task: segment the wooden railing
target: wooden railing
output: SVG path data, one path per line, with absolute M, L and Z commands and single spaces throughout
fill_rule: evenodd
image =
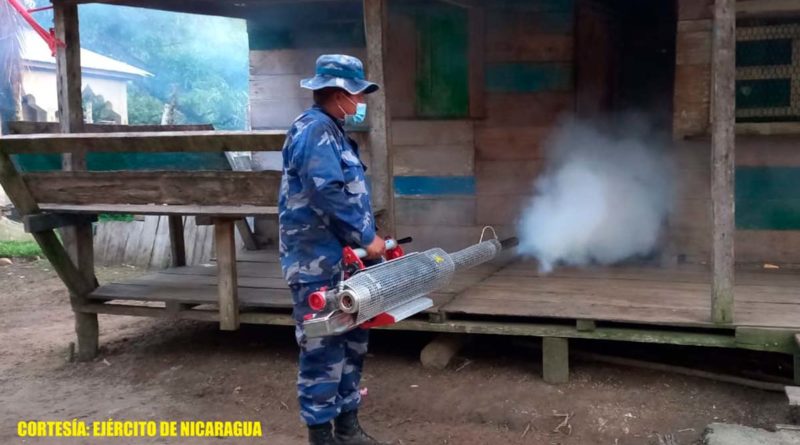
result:
M 137 152 L 141 153 L 168 152 L 214 152 L 237 151 L 280 151 L 285 138 L 285 131 L 263 131 L 242 132 L 230 131 L 191 131 L 169 132 L 123 132 L 101 133 L 43 134 L 11 135 L 0 138 L 0 153 L 13 154 L 33 153 L 37 154 L 56 153 L 71 153 L 76 154 L 92 152 Z
M 35 238 L 70 292 L 76 316 L 83 312 L 97 284 L 90 261 L 73 262 L 53 230 L 65 226 L 75 226 L 84 235 L 75 240 L 81 252 L 92 252 L 91 223 L 94 214 L 115 212 L 161 214 L 171 215 L 170 226 L 174 260 L 184 258 L 182 227 L 178 215 L 204 215 L 211 218 L 215 227 L 215 239 L 218 275 L 220 329 L 229 330 L 238 329 L 239 323 L 234 229 L 237 217 L 256 214 L 275 213 L 280 181 L 280 172 L 200 171 L 59 171 L 39 173 L 19 172 L 10 156 L 17 154 L 61 154 L 84 155 L 88 153 L 156 153 L 252 151 L 279 151 L 282 147 L 286 133 L 278 131 L 234 132 L 200 131 L 176 132 L 130 132 L 15 135 L 0 137 L 0 182 L 19 211 L 23 215 Z M 90 335 L 96 337 L 96 327 L 89 326 Z M 74 214 L 90 214 L 84 218 Z
M 78 206 L 106 204 L 118 206 L 107 208 L 107 212 L 127 212 L 128 205 L 237 207 L 250 206 L 247 213 L 274 213 L 280 180 L 280 172 L 198 171 L 116 171 L 112 172 L 66 171 L 56 171 L 43 173 L 18 173 L 32 200 L 50 209 L 70 210 L 69 205 L 74 205 L 73 211 L 86 211 Z M 84 154 L 92 152 L 115 153 L 158 153 L 248 151 L 273 151 L 281 149 L 285 135 L 278 131 L 241 132 L 193 131 L 188 132 L 93 133 L 12 135 L 0 138 L 0 156 L 7 158 L 13 154 L 53 154 L 61 153 Z M 222 214 L 237 214 L 238 209 L 226 209 Z

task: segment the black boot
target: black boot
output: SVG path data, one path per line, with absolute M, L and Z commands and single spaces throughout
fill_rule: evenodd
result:
M 361 428 L 357 418 L 357 410 L 343 412 L 334 419 L 334 434 L 339 443 L 343 445 L 384 445 L 370 436 Z
M 332 432 L 331 422 L 315 425 L 308 425 L 308 431 L 309 445 L 338 445 L 341 443 L 336 440 Z

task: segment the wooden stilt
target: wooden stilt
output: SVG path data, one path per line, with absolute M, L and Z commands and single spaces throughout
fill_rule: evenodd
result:
M 239 329 L 238 291 L 235 242 L 234 232 L 235 226 L 234 221 L 230 219 L 215 219 L 215 236 L 216 258 L 218 270 L 218 288 L 220 320 L 220 330 L 235 330 Z
M 711 197 L 712 201 L 712 271 L 711 317 L 713 322 L 721 324 L 733 323 L 734 299 L 734 250 L 735 218 L 734 214 L 735 130 L 735 0 L 716 0 L 715 6 L 713 40 L 712 121 Z
M 96 357 L 99 349 L 99 325 L 98 318 L 96 313 L 88 313 L 75 311 L 75 329 L 77 341 L 76 348 L 77 346 L 76 356 L 78 361 L 90 361 Z
M 793 376 L 794 384 L 800 386 L 800 353 L 795 353 L 793 356 Z
M 76 4 L 57 0 L 54 4 L 54 21 L 56 37 L 66 45 L 57 47 L 56 54 L 59 120 L 62 133 L 82 132 L 84 119 L 82 103 L 81 84 L 80 41 L 79 33 L 78 8 Z M 61 229 L 63 244 L 84 280 L 93 287 L 98 286 L 94 271 L 93 232 L 91 223 L 84 223 Z M 98 323 L 96 314 L 78 312 L 77 308 L 87 299 L 88 292 L 71 296 L 76 319 L 75 327 L 77 336 L 77 356 L 79 360 L 90 360 L 97 355 L 99 339 Z M 73 171 L 86 170 L 85 154 L 67 154 L 62 155 L 62 170 Z
M 793 369 L 794 381 L 795 385 L 800 386 L 800 334 L 794 334 L 795 346 L 795 351 L 793 355 Z
M 543 379 L 546 383 L 557 384 L 567 383 L 569 379 L 569 347 L 567 338 L 549 337 L 544 337 L 542 347 Z
M 182 215 L 168 215 L 171 252 L 171 267 L 181 267 L 186 265 L 186 253 L 184 232 L 183 219 Z

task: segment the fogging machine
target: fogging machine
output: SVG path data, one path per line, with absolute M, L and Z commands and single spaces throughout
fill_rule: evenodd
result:
M 433 306 L 433 301 L 427 295 L 446 287 L 451 281 L 456 272 L 468 269 L 493 260 L 500 252 L 518 245 L 516 237 L 504 240 L 492 239 L 483 241 L 453 253 L 448 253 L 440 248 L 434 248 L 421 252 L 405 253 L 400 245 L 412 239 L 408 238 L 402 240 L 386 239 L 385 262 L 366 268 L 362 260 L 367 255 L 365 250 L 345 247 L 343 253 L 343 279 L 333 288 L 324 288 L 308 296 L 308 303 L 313 312 L 302 322 L 306 337 L 319 337 L 340 334 L 356 328 L 369 328 L 389 325 L 410 317 Z

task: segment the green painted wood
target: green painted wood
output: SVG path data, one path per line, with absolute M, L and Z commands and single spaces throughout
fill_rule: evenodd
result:
M 416 110 L 418 116 L 432 118 L 449 118 L 466 117 L 469 111 L 468 66 L 468 13 L 465 9 L 443 3 L 422 5 L 416 11 L 415 21 L 418 33 L 418 51 L 416 87 L 417 91 Z
M 231 170 L 224 153 L 88 153 L 87 158 L 87 170 L 92 171 L 149 170 L 189 170 L 193 171 L 206 170 Z M 60 155 L 56 154 L 52 155 L 48 154 L 38 155 L 23 154 L 14 156 L 15 163 L 22 172 L 35 172 L 54 171 L 62 169 Z
M 737 167 L 736 172 L 736 224 L 738 229 L 763 230 L 793 230 L 800 229 L 800 168 L 794 167 Z
M 265 7 L 262 14 L 253 14 L 247 23 L 250 50 L 270 50 L 281 49 L 365 47 L 365 40 L 363 22 L 363 10 L 361 2 L 287 2 Z
M 797 353 L 797 347 L 795 343 L 795 331 L 770 328 L 748 327 L 737 327 L 735 331 L 736 346 L 740 348 L 760 351 L 793 354 Z
M 495 92 L 499 93 L 512 92 L 570 91 L 573 87 L 572 65 L 559 63 L 513 62 L 511 63 L 498 63 L 488 64 L 486 68 L 486 88 L 488 92 Z
M 569 342 L 567 338 L 547 337 L 543 337 L 542 342 L 543 380 L 548 383 L 553 384 L 563 384 L 569 382 Z
M 577 331 L 582 332 L 589 332 L 593 331 L 597 328 L 595 320 L 582 320 L 580 319 L 576 321 L 576 327 Z
M 786 78 L 770 79 L 742 80 L 736 81 L 736 108 L 740 110 L 758 108 L 782 108 L 791 106 L 791 79 Z
M 793 39 L 766 39 L 764 40 L 738 41 L 736 45 L 736 67 L 742 67 L 763 66 L 792 65 Z
M 545 12 L 568 12 L 573 10 L 575 6 L 575 0 L 493 0 L 490 6 L 493 8 L 512 9 L 524 11 Z
M 736 348 L 737 344 L 731 329 L 730 334 L 720 333 L 727 331 L 687 332 L 660 329 L 655 326 L 650 329 L 644 327 L 638 328 L 598 328 L 593 331 L 584 332 L 578 331 L 574 326 L 528 323 L 507 323 L 484 321 L 474 321 L 444 320 L 438 323 L 431 323 L 415 320 L 407 320 L 384 329 L 435 332 L 469 333 L 474 334 L 573 338 L 660 344 L 730 348 Z

